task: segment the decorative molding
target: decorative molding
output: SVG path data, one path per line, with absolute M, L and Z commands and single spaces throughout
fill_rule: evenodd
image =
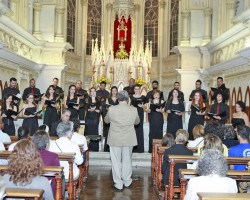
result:
M 63 7 L 56 7 L 56 13 L 58 14 L 62 14 L 60 15 L 64 14 L 65 10 L 65 8 Z
M 181 12 L 182 19 L 183 18 L 188 18 L 189 17 L 191 12 L 189 10 L 185 10 Z
M 33 3 L 33 9 L 36 11 L 40 11 L 42 7 L 42 4 L 37 2 L 35 3 Z
M 206 17 L 210 17 L 212 15 L 213 11 L 211 8 L 208 8 L 204 9 L 204 14 Z

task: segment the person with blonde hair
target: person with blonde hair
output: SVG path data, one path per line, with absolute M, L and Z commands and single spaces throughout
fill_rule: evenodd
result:
M 198 147 L 203 146 L 204 142 L 204 126 L 203 126 L 199 124 L 198 124 L 195 126 L 194 127 L 192 131 L 194 140 L 189 140 L 187 146 L 190 147 Z
M 54 200 L 51 186 L 47 178 L 42 176 L 41 176 L 43 169 L 43 163 L 41 159 L 40 155 L 34 143 L 27 139 L 23 139 L 18 142 L 9 158 L 9 164 L 7 172 L 3 177 L 7 188 L 18 188 L 39 189 L 43 189 L 44 191 L 43 195 L 44 199 Z
M 189 137 L 189 133 L 186 130 L 180 129 L 178 131 L 177 129 L 176 135 L 175 144 L 171 147 L 165 150 L 164 155 L 162 169 L 163 176 L 163 180 L 162 181 L 164 185 L 168 185 L 169 177 L 169 173 L 170 167 L 169 163 L 167 159 L 169 155 L 193 155 L 193 152 L 186 147 L 186 143 L 187 143 Z M 179 175 L 178 169 L 182 168 L 183 169 L 187 168 L 187 165 L 185 164 L 176 164 L 174 170 L 174 186 L 179 186 L 180 184 L 179 179 L 178 173 Z

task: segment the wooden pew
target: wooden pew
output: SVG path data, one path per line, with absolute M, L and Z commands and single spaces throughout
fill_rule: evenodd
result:
M 62 179 L 63 171 L 63 167 L 59 166 L 47 166 L 43 168 L 43 172 L 42 176 L 49 177 L 55 177 L 56 181 L 56 200 L 61 200 L 62 198 Z M 8 165 L 0 165 L 0 172 L 1 174 L 6 173 L 7 169 L 8 169 Z
M 154 178 L 155 178 L 154 170 L 156 166 L 155 164 L 156 162 L 156 158 L 157 148 L 158 146 L 162 146 L 162 140 L 160 139 L 153 139 L 152 143 L 152 147 L 151 162 L 151 174 L 153 185 L 157 185 L 156 184 L 155 180 L 156 181 Z
M 6 192 L 5 190 L 6 196 L 4 197 L 11 198 L 25 198 L 25 199 L 27 198 L 37 200 L 43 200 L 43 196 L 44 190 L 38 189 L 30 189 L 14 188 L 6 188 Z
M 16 136 L 10 136 L 11 141 L 14 142 L 18 141 L 18 137 Z
M 197 194 L 200 199 L 201 200 L 249 200 L 250 198 L 250 194 L 248 193 L 235 193 L 237 194 L 233 193 L 199 193 Z
M 199 176 L 196 170 L 190 169 L 179 169 L 179 175 L 181 182 L 181 195 L 180 200 L 183 200 L 186 193 L 186 189 L 187 183 L 190 178 Z M 233 178 L 234 180 L 249 181 L 250 179 L 250 171 L 246 171 L 232 170 L 228 170 L 227 175 L 227 177 Z
M 198 158 L 198 156 L 192 156 L 174 155 L 169 155 L 168 157 L 168 161 L 170 165 L 169 180 L 169 182 L 168 186 L 165 187 L 165 191 L 164 196 L 166 200 L 168 196 L 168 200 L 172 200 L 175 192 L 181 192 L 180 189 L 180 187 L 174 187 L 174 168 L 177 163 L 184 163 L 188 164 L 192 162 L 192 161 L 196 161 Z M 226 157 L 228 164 L 228 165 L 241 164 L 246 164 L 249 162 L 249 158 L 235 157 Z

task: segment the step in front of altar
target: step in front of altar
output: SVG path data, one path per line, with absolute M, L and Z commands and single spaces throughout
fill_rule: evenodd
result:
M 90 166 L 96 166 L 111 167 L 110 153 L 108 152 L 90 152 L 89 157 L 89 162 Z M 151 166 L 151 154 L 149 153 L 133 153 L 132 156 L 132 166 L 135 167 L 147 167 Z

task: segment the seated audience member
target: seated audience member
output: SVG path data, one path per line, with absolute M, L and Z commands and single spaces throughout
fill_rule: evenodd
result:
M 32 139 L 33 142 L 36 146 L 39 152 L 43 162 L 44 166 L 60 166 L 60 164 L 59 159 L 57 154 L 52 152 L 48 151 L 50 141 L 48 133 L 42 130 L 39 130 L 33 134 Z M 56 182 L 54 178 L 52 180 L 52 188 L 54 196 L 55 196 L 56 192 Z
M 29 129 L 26 127 L 19 127 L 18 130 L 18 141 L 13 143 L 9 146 L 8 151 L 13 151 L 13 150 L 15 146 L 19 141 L 20 140 L 24 139 L 28 139 L 29 137 Z
M 39 125 L 38 130 L 42 130 L 48 133 L 49 133 L 49 127 L 45 124 L 44 124 L 40 126 Z
M 34 143 L 26 139 L 22 139 L 24 140 L 20 140 L 14 148 L 12 153 L 9 158 L 9 166 L 7 172 L 3 177 L 7 188 L 15 188 L 38 189 L 43 189 L 44 191 L 43 197 L 47 200 L 54 200 L 53 195 L 50 183 L 46 177 L 41 176 L 43 169 L 43 164 L 39 153 Z
M 210 134 L 211 134 L 215 135 L 219 137 L 222 142 L 224 138 L 224 125 L 218 122 L 214 121 L 210 121 L 208 122 L 207 122 L 204 129 L 205 133 L 205 135 Z M 228 156 L 228 150 L 227 146 L 223 144 L 223 150 L 224 148 L 223 152 L 224 156 Z M 200 155 L 200 148 L 198 148 L 198 155 Z
M 224 136 L 223 141 L 222 139 L 223 144 L 227 146 L 227 148 L 232 148 L 230 147 L 235 146 L 239 144 L 239 142 L 236 138 L 236 131 L 235 131 L 233 126 L 229 125 L 225 125 L 224 128 Z
M 59 137 L 59 139 L 55 140 L 51 140 L 49 150 L 50 151 L 58 153 L 75 153 L 75 157 L 73 165 L 73 176 L 75 181 L 79 176 L 79 170 L 77 166 L 83 163 L 83 158 L 80 151 L 79 146 L 70 140 L 72 136 L 73 132 L 73 122 L 67 121 L 69 122 L 60 122 L 57 127 L 56 131 Z M 69 176 L 69 165 L 67 161 L 60 161 L 60 165 L 64 167 L 64 173 L 66 181 L 68 180 Z
M 192 131 L 194 140 L 189 140 L 187 146 L 190 147 L 198 147 L 203 146 L 204 142 L 204 126 L 203 126 L 199 124 L 195 126 Z
M 233 113 L 232 120 L 232 124 L 235 129 L 238 125 L 244 125 L 249 126 L 249 118 L 246 112 L 245 111 L 246 107 L 244 102 L 240 101 L 237 101 L 235 107 L 235 111 L 237 112 Z
M 237 126 L 237 132 L 236 130 L 238 140 L 240 144 L 237 145 L 230 148 L 229 153 L 229 157 L 250 157 L 249 153 L 250 151 L 249 136 L 250 138 L 250 129 L 248 126 L 244 125 L 241 125 Z M 234 170 L 244 170 L 246 169 L 246 165 L 234 165 Z
M 171 147 L 165 150 L 164 155 L 162 169 L 163 176 L 163 180 L 162 181 L 164 185 L 168 185 L 169 179 L 169 174 L 170 166 L 167 160 L 168 156 L 171 155 L 193 155 L 193 152 L 186 147 L 186 143 L 187 143 L 189 137 L 189 133 L 186 130 L 180 129 L 178 131 L 177 129 L 176 135 L 175 144 Z M 176 164 L 174 170 L 174 186 L 178 186 L 180 185 L 179 178 L 179 174 L 178 169 L 183 168 L 187 168 L 187 165 L 185 164 Z
M 5 194 L 5 187 L 6 189 L 5 183 L 2 176 L 0 176 L 0 200 L 2 200 L 4 198 Z
M 221 152 L 217 150 L 211 149 L 209 149 L 204 151 L 201 157 L 199 158 L 197 172 L 198 170 L 199 176 L 197 177 L 191 178 L 188 183 L 187 188 L 186 194 L 184 200 L 199 200 L 199 197 L 197 195 L 198 192 L 206 192 L 229 193 L 237 193 L 238 191 L 236 181 L 230 178 L 226 177 L 228 168 L 227 162 L 225 158 Z
M 4 129 L 4 124 L 2 120 L 2 117 L 0 117 L 0 142 L 4 142 L 2 143 L 7 142 L 11 142 L 11 140 L 10 136 L 6 133 L 5 134 L 2 130 Z
M 82 149 L 83 151 L 83 159 L 85 162 L 86 154 L 87 149 L 88 151 L 88 147 L 87 143 L 86 138 L 85 136 L 78 133 L 78 132 L 80 128 L 80 120 L 79 120 L 75 118 L 71 120 L 73 122 L 74 126 L 74 133 L 72 134 L 71 141 L 79 145 L 83 145 Z
M 162 146 L 170 147 L 174 145 L 174 138 L 172 134 L 167 133 L 163 136 L 162 141 Z
M 71 114 L 71 111 L 66 109 L 64 110 L 63 111 L 61 117 L 61 119 L 53 123 L 52 124 L 50 134 L 50 136 L 56 136 L 58 135 L 56 131 L 57 129 L 58 124 L 62 122 L 68 122 L 70 118 Z

